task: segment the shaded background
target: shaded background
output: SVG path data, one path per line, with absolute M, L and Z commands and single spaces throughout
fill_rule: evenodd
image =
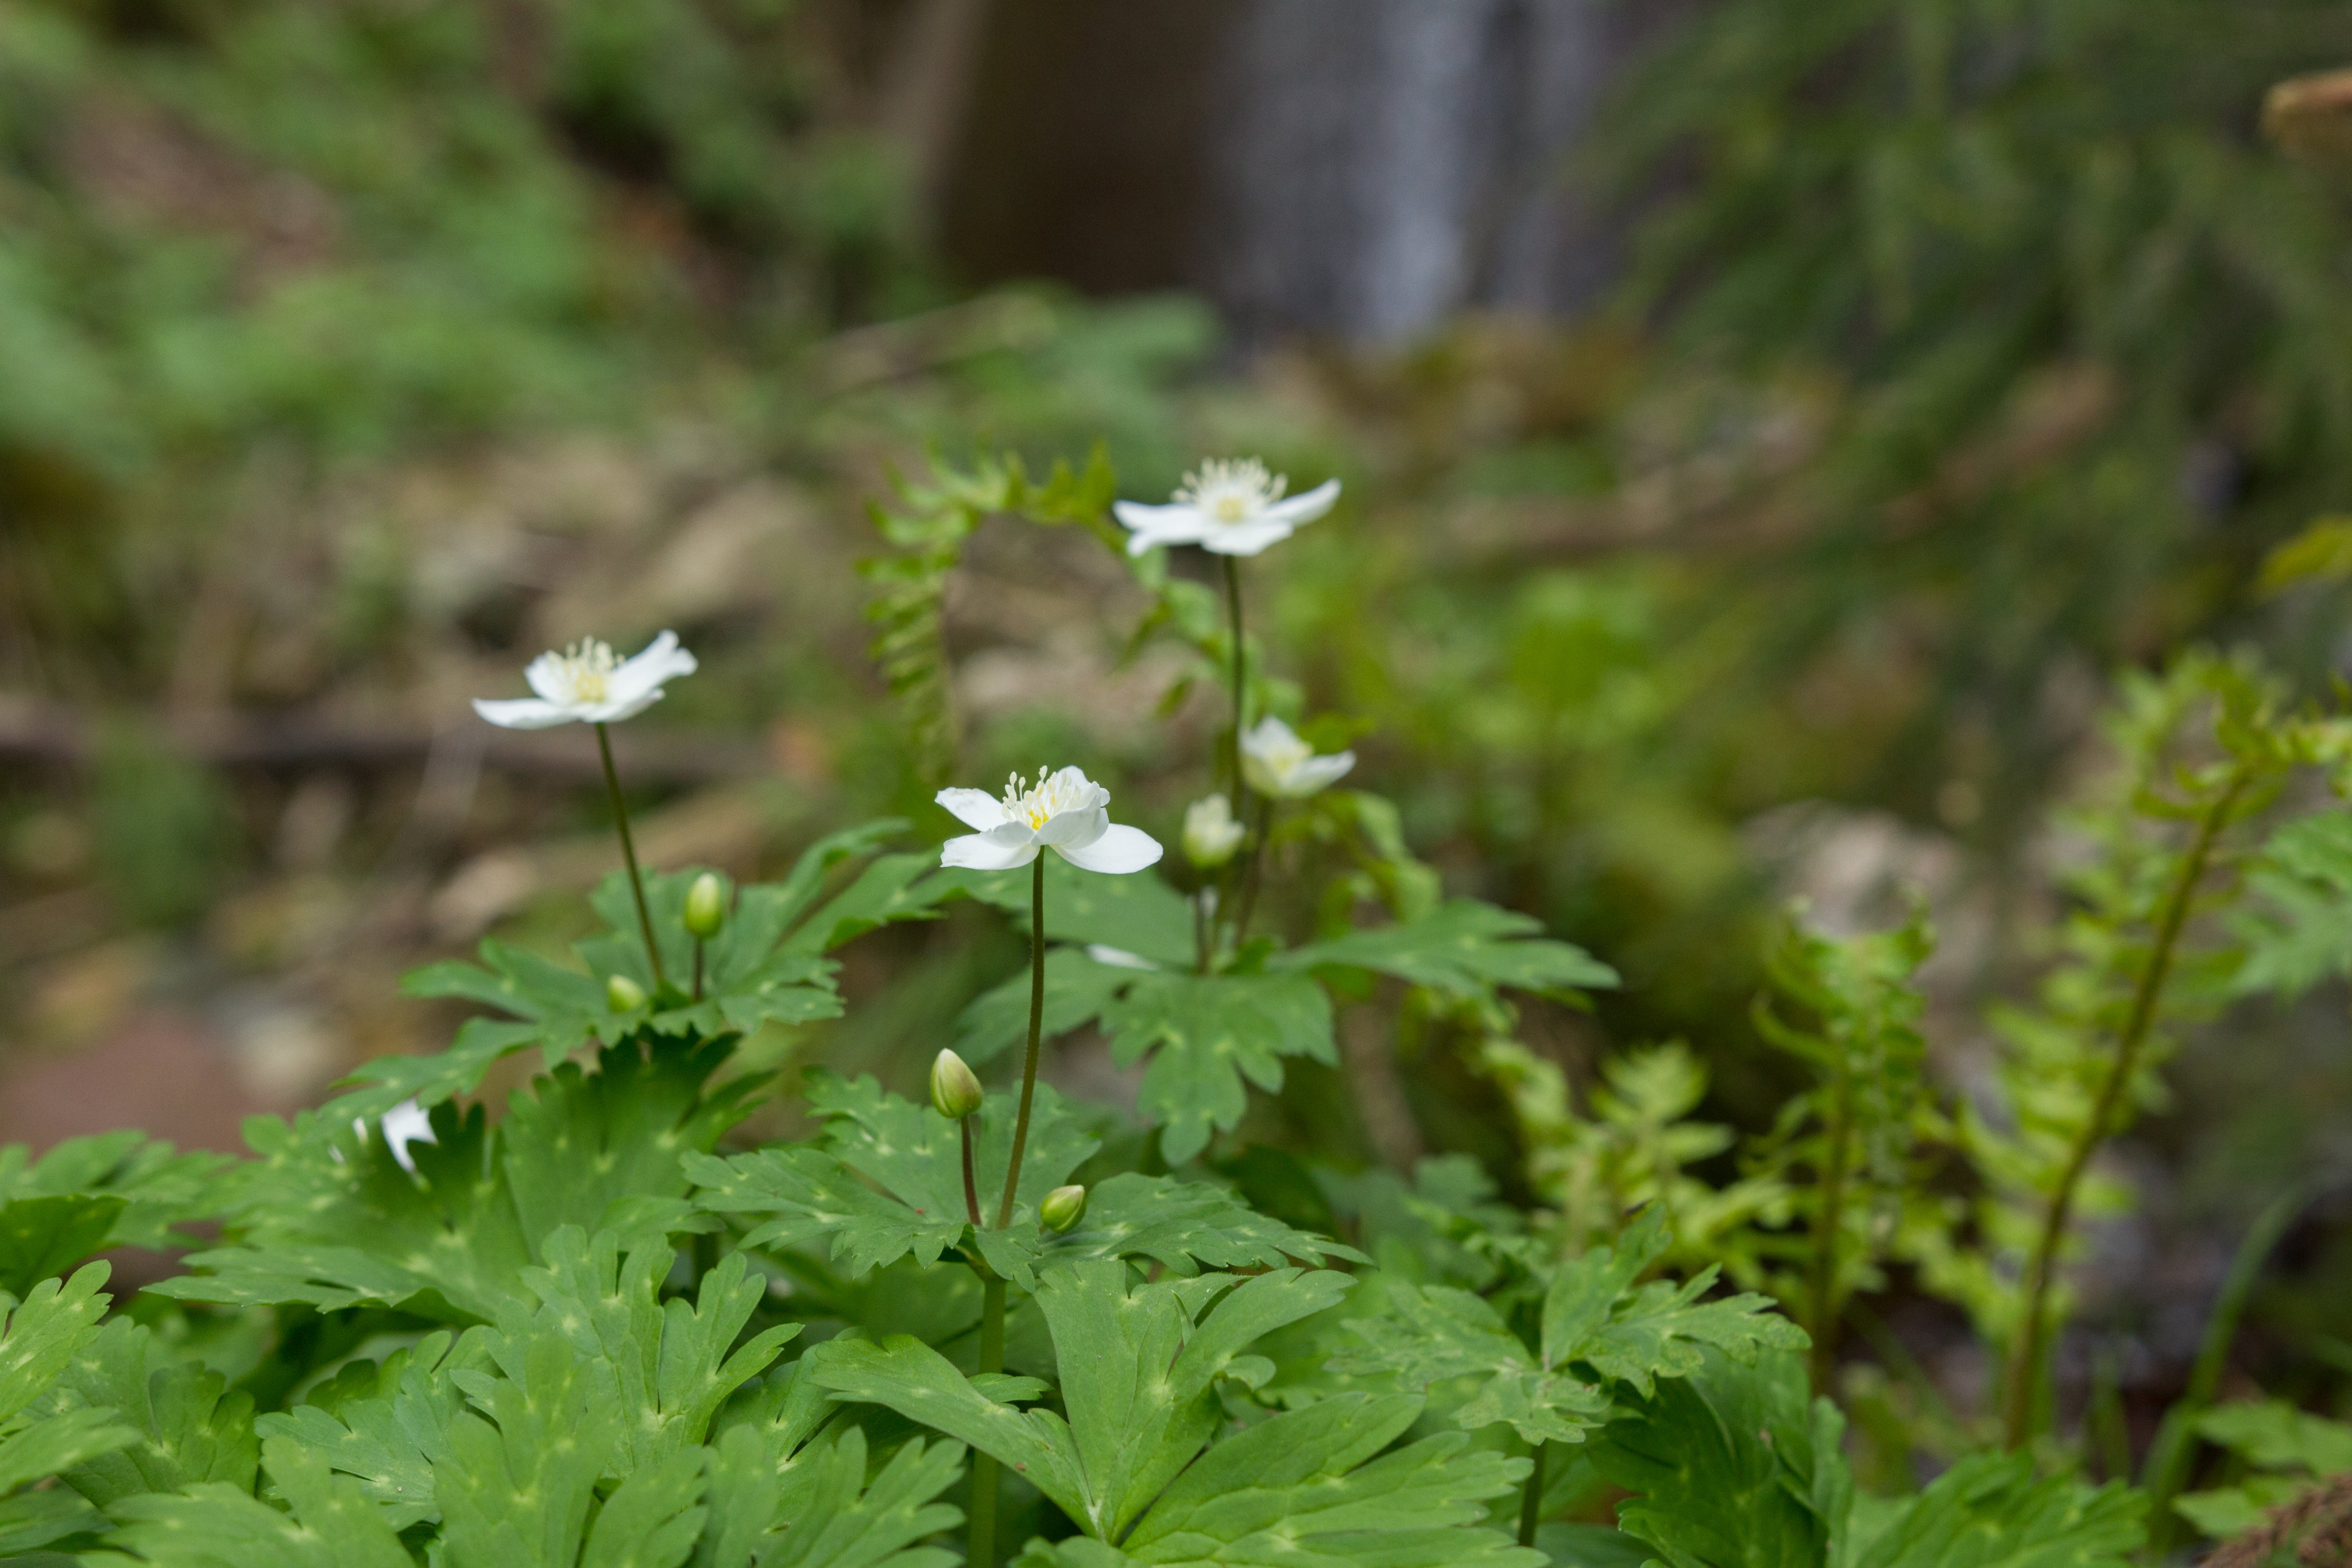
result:
M 188 1144 L 233 1148 L 241 1114 L 305 1103 L 358 1059 L 437 1045 L 453 1017 L 394 995 L 398 973 L 488 932 L 560 950 L 611 853 L 586 737 L 490 733 L 467 709 L 548 644 L 678 629 L 705 667 L 619 737 L 648 858 L 760 873 L 826 829 L 894 810 L 946 832 L 867 661 L 856 562 L 877 548 L 862 507 L 898 471 L 987 442 L 1044 463 L 1105 441 L 1129 495 L 1157 498 L 1199 454 L 1255 450 L 1303 483 L 1343 477 L 1342 509 L 1253 570 L 1282 669 L 1361 733 L 1362 770 L 1455 886 L 1537 913 L 1628 975 L 1597 1017 L 1537 1012 L 1529 1037 L 1582 1083 L 1613 1047 L 1682 1035 L 1711 1066 L 1713 1116 L 1759 1125 L 1781 1089 L 1746 1021 L 1769 919 L 1792 895 L 1833 930 L 1886 922 L 1916 886 L 1937 913 L 1931 1038 L 1951 1082 L 1984 1071 L 1983 1001 L 2030 978 L 2069 844 L 2048 813 L 2100 758 L 2094 721 L 2115 673 L 2200 640 L 2257 645 L 2312 693 L 2345 666 L 2341 591 L 2259 591 L 2265 551 L 2345 499 L 2352 447 L 2346 185 L 2256 134 L 2270 83 L 2352 58 L 2352 8 L 2339 4 L 1920 0 L 1208 0 L 1144 8 L 1055 0 L 19 0 L 0 13 L 0 1136 L 36 1143 L 132 1122 Z M 2179 1064 L 2180 1103 L 2125 1150 L 2143 1212 L 2100 1239 L 2087 1334 L 2150 1399 L 2176 1380 L 2237 1230 L 2283 1179 L 2352 1166 L 2342 995 L 2226 1018 Z M 1171 666 L 1120 653 L 1139 602 L 1091 540 L 997 523 L 980 534 L 948 607 L 965 779 L 1077 759 L 1164 838 L 1202 783 L 1213 703 L 1154 713 Z M 854 951 L 848 1021 L 762 1042 L 768 1056 L 913 1077 L 963 1001 L 1021 961 L 1014 940 L 972 913 Z M 1385 1102 L 1303 1071 L 1253 1132 L 1349 1163 L 1463 1147 L 1516 1179 L 1496 1093 L 1444 1051 L 1408 1052 Z M 2302 1227 L 2260 1319 L 2277 1392 L 2315 1394 L 2341 1373 L 2342 1199 Z M 1082 1040 L 1058 1071 L 1096 1094 L 1132 1093 Z M 1351 1060 L 1386 1056 L 1391 1025 L 1374 1008 L 1343 1021 Z M 1968 1353 L 1932 1314 L 1906 1327 L 1925 1354 Z

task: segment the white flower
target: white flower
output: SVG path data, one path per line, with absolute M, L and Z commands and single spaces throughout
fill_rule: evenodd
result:
M 1141 830 L 1108 821 L 1108 792 L 1073 766 L 1049 775 L 1041 768 L 1037 781 L 1024 788 L 1019 775 L 1013 776 L 1001 800 L 979 789 L 954 788 L 940 790 L 936 800 L 976 832 L 949 841 L 942 848 L 942 865 L 983 870 L 1011 869 L 1030 863 L 1047 846 L 1071 863 L 1090 871 L 1118 873 L 1138 872 L 1159 862 L 1162 847 Z
M 1130 951 L 1102 944 L 1091 944 L 1087 946 L 1086 953 L 1092 961 L 1106 967 L 1147 971 L 1158 971 L 1161 967 L 1158 963 Z
M 1281 799 L 1303 799 L 1318 792 L 1350 771 L 1356 759 L 1351 750 L 1318 755 L 1284 722 L 1268 715 L 1241 737 L 1242 771 L 1249 786 L 1262 794 Z
M 1187 476 L 1168 505 L 1158 507 L 1119 500 L 1114 507 L 1115 516 L 1132 531 L 1129 549 L 1135 556 L 1160 545 L 1195 544 L 1211 552 L 1230 556 L 1255 556 L 1328 511 L 1340 493 L 1336 478 L 1298 496 L 1284 498 L 1286 477 L 1270 474 L 1259 459 L 1207 461 Z
M 666 682 L 694 673 L 698 665 L 693 654 L 681 647 L 675 633 L 665 630 L 637 655 L 621 662 L 608 644 L 593 638 L 583 640 L 563 653 L 545 652 L 531 662 L 524 674 L 536 697 L 512 700 L 474 700 L 477 712 L 489 723 L 509 728 L 538 729 L 577 721 L 608 723 L 630 718 L 663 697 Z
M 1244 825 L 1233 817 L 1226 795 L 1218 791 L 1188 806 L 1183 823 L 1182 842 L 1187 858 L 1196 866 L 1206 871 L 1228 862 L 1241 845 L 1246 833 Z

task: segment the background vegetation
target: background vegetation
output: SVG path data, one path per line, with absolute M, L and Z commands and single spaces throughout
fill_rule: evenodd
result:
M 1045 469 L 1102 441 L 1128 495 L 1157 499 L 1200 454 L 1252 450 L 1298 479 L 1344 478 L 1342 509 L 1267 562 L 1257 615 L 1316 711 L 1341 715 L 1403 837 L 1448 888 L 1534 914 L 1625 977 L 1591 1011 L 1530 1003 L 1500 1055 L 1465 1023 L 1367 1004 L 1341 1019 L 1346 1076 L 1304 1064 L 1245 1129 L 1255 1145 L 1348 1168 L 1467 1152 L 1517 1200 L 1559 1203 L 1582 1134 L 1544 1115 L 1549 1066 L 1585 1122 L 1614 1103 L 1631 1142 L 1689 1117 L 1674 1155 L 1720 1192 L 1762 1177 L 1738 1152 L 1811 1077 L 1754 1008 L 1791 959 L 1786 901 L 1831 935 L 1899 928 L 1916 887 L 1940 940 L 1920 973 L 1919 1072 L 1986 1105 L 2003 1061 L 1989 1003 L 2090 964 L 2065 921 L 2102 910 L 2097 840 L 2054 812 L 2104 799 L 2118 681 L 2201 645 L 2260 649 L 2293 696 L 2322 696 L 2339 664 L 2346 601 L 2326 570 L 2264 579 L 2263 561 L 2341 499 L 2352 457 L 2351 233 L 2340 175 L 2286 159 L 2254 133 L 2270 83 L 2352 56 L 2342 5 L 2128 0 L 1721 0 L 1663 37 L 1624 78 L 1574 177 L 1620 201 L 1628 260 L 1621 288 L 1573 321 L 1465 318 L 1399 349 L 1228 338 L 1202 301 L 966 287 L 928 237 L 922 168 L 875 110 L 873 26 L 856 9 L 757 0 L 582 0 L 571 5 L 35 0 L 0 9 L 0 960 L 8 966 L 0 1130 L 38 1143 L 127 1121 L 228 1147 L 239 1112 L 306 1102 L 362 1057 L 438 1042 L 455 1015 L 392 998 L 397 972 L 490 931 L 551 950 L 579 933 L 576 895 L 607 867 L 595 778 L 570 752 L 478 733 L 464 708 L 543 645 L 677 627 L 706 662 L 628 740 L 649 859 L 772 869 L 828 829 L 927 803 L 944 737 L 961 779 L 1077 759 L 1171 841 L 1219 707 L 1181 685 L 1165 730 L 1154 707 L 1195 656 L 1177 639 L 1125 645 L 1150 602 L 1085 531 L 975 516 L 941 601 L 943 730 L 919 738 L 883 700 L 854 563 L 885 550 L 864 504 L 983 442 Z M 2331 980 L 2294 1005 L 2212 995 L 2144 1124 L 2103 1167 L 2140 1197 L 2094 1228 L 2057 1375 L 2062 1427 L 2142 1454 L 2186 1380 L 2238 1236 L 2283 1190 L 2305 1191 L 2225 1375 L 2329 1410 L 2346 1398 L 2342 989 Z M 975 910 L 849 955 L 850 1019 L 764 1036 L 765 1058 L 873 1071 L 908 1092 L 966 1002 L 1018 966 L 1020 944 Z M 1856 1409 L 1927 1453 L 1922 1401 L 1992 1413 L 1968 1315 L 1916 1256 L 1861 1282 L 1873 1333 L 1850 1349 Z M 1097 1042 L 1077 1041 L 1055 1070 L 1068 1086 L 1132 1096 Z M 1917 1185 L 1973 1202 L 1978 1175 L 1949 1160 Z

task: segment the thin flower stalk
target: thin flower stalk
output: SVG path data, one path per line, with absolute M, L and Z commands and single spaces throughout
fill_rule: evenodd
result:
M 604 776 L 614 815 L 614 821 L 653 978 L 657 991 L 667 985 L 658 946 L 655 936 L 624 798 L 611 748 L 607 724 L 599 720 L 593 724 Z

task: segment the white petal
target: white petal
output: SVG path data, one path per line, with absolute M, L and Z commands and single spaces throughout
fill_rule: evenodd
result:
M 645 649 L 615 668 L 607 679 L 607 702 L 618 706 L 635 705 L 629 712 L 640 711 L 667 681 L 693 674 L 699 666 L 694 655 L 680 646 L 675 632 L 665 630 Z
M 1292 770 L 1283 793 L 1293 799 L 1304 798 L 1320 791 L 1350 771 L 1356 760 L 1352 749 L 1327 755 L 1318 755 L 1304 761 Z
M 1268 714 L 1241 736 L 1240 746 L 1245 755 L 1263 757 L 1296 748 L 1300 745 L 1296 731 L 1276 716 Z
M 1113 824 L 1097 839 L 1084 847 L 1055 846 L 1056 852 L 1081 869 L 1108 873 L 1126 873 L 1140 871 L 1156 863 L 1163 854 L 1162 845 L 1140 830 L 1130 826 Z
M 983 831 L 995 828 L 1006 820 L 1001 800 L 984 791 L 968 788 L 950 788 L 940 790 L 935 797 L 936 802 L 969 827 Z
M 1108 967 L 1149 971 L 1158 971 L 1161 967 L 1155 962 L 1129 951 L 1101 944 L 1092 944 L 1086 948 L 1087 956 L 1096 963 Z
M 615 698 L 581 710 L 580 716 L 591 722 L 603 723 L 615 723 L 635 716 L 664 697 L 667 694 L 657 686 L 626 700 Z
M 1036 834 L 1036 842 L 1065 849 L 1077 848 L 1096 842 L 1109 828 L 1107 809 L 1099 805 L 1089 808 L 1066 810 L 1055 815 Z
M 1195 508 L 1183 506 L 1153 507 L 1120 501 L 1113 507 L 1120 521 L 1133 530 L 1129 544 L 1129 554 L 1138 556 L 1156 547 L 1200 542 L 1213 525 Z
M 437 1145 L 437 1137 L 431 1126 L 430 1117 L 412 1096 L 383 1114 L 380 1124 L 384 1143 L 397 1163 L 412 1176 L 415 1174 L 415 1160 L 408 1151 L 409 1144 L 419 1142 Z
M 945 867 L 986 870 L 1003 870 L 1025 865 L 1034 860 L 1040 852 L 1038 846 L 1033 842 L 1015 845 L 1001 842 L 987 835 L 974 833 L 950 840 L 941 846 L 941 864 Z
M 582 716 L 575 709 L 536 698 L 507 700 L 475 699 L 473 705 L 479 716 L 498 727 L 519 729 L 540 729 L 574 721 Z
M 1276 503 L 1259 514 L 1258 521 L 1280 522 L 1296 527 L 1318 518 L 1329 511 L 1340 494 L 1340 482 L 1331 478 L 1315 488 Z
M 550 703 L 561 706 L 570 704 L 573 695 L 569 681 L 563 678 L 565 661 L 561 654 L 551 651 L 541 653 L 528 664 L 524 673 L 527 683 L 534 693 Z
M 1277 542 L 1288 538 L 1295 530 L 1289 523 L 1261 518 L 1245 523 L 1221 527 L 1202 536 L 1197 542 L 1210 553 L 1237 557 L 1253 557 Z

